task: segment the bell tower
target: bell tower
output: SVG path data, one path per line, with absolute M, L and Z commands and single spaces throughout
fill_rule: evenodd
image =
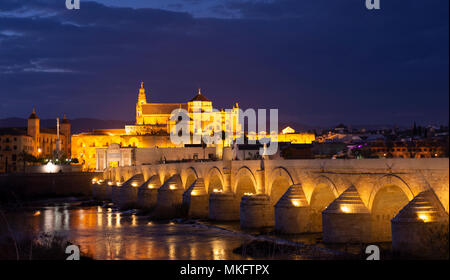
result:
M 143 84 L 145 83 L 141 82 L 141 86 L 139 90 L 138 101 L 136 105 L 136 124 L 143 124 L 144 122 L 142 109 L 142 105 L 147 104 L 146 96 L 144 86 L 143 88 Z
M 33 140 L 33 155 L 38 156 L 39 152 L 38 153 L 40 146 L 39 148 L 40 142 L 39 144 L 40 125 L 40 121 L 35 111 L 35 107 L 33 105 L 33 109 L 31 114 L 28 119 L 27 128 L 27 135 L 31 136 Z
M 64 138 L 64 144 L 63 148 L 65 153 L 67 157 L 70 157 L 71 155 L 71 125 L 66 117 L 65 113 L 61 124 L 61 132 Z

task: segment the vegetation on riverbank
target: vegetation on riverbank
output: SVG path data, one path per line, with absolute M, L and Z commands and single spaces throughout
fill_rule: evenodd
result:
M 271 240 L 253 240 L 243 244 L 239 247 L 234 249 L 233 253 L 239 254 L 243 256 L 248 256 L 257 259 L 267 258 L 272 259 L 282 259 L 287 257 L 291 258 L 296 256 L 300 259 L 342 259 L 340 260 L 359 259 L 356 255 L 332 251 L 300 243 L 294 244 L 281 243 Z
M 65 260 L 70 255 L 65 252 L 67 247 L 74 244 L 67 240 L 65 237 L 57 235 L 53 235 L 46 233 L 39 234 L 31 234 L 19 237 L 12 235 L 0 237 L 0 260 Z M 80 252 L 80 260 L 85 260 L 92 259 L 89 255 Z

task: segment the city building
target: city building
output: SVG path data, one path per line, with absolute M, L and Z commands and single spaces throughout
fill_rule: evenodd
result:
M 27 127 L 20 127 L 0 128 L 0 172 L 17 172 L 25 169 L 25 165 L 34 157 L 35 159 L 54 158 L 56 150 L 58 153 L 57 157 L 63 157 L 70 158 L 71 152 L 71 126 L 65 115 L 60 126 L 58 119 L 56 129 L 50 128 L 40 128 L 40 120 L 37 115 L 34 107 L 27 121 Z
M 227 131 L 232 132 L 234 140 L 241 131 L 239 121 L 239 106 L 237 102 L 230 110 L 215 110 L 211 100 L 202 94 L 200 88 L 196 95 L 186 103 L 151 103 L 144 86 L 141 81 L 136 104 L 136 120 L 134 125 L 127 125 L 122 129 L 97 129 L 91 132 L 80 133 L 72 136 L 72 157 L 76 158 L 83 166 L 83 170 L 102 170 L 106 167 L 156 163 L 165 160 L 198 160 L 220 158 L 222 149 L 211 145 L 207 145 L 208 151 L 205 155 L 205 148 L 172 143 L 170 133 L 174 127 L 180 120 L 180 116 L 174 119 L 172 113 L 182 112 L 187 113 L 186 117 L 189 129 L 190 135 L 201 135 L 205 128 L 211 127 L 213 121 L 219 115 L 221 119 L 221 131 Z M 311 144 L 315 139 L 315 133 L 297 133 L 290 126 L 280 132 L 277 139 L 271 141 L 286 142 L 296 144 Z M 256 134 L 249 134 L 247 140 L 258 140 Z M 254 150 L 252 157 L 259 156 Z M 190 143 L 194 145 L 201 145 L 201 143 Z
M 366 154 L 371 157 L 375 157 L 402 158 L 422 158 L 445 157 L 445 148 L 444 144 L 438 141 L 423 140 L 419 141 L 415 141 L 401 141 L 389 142 L 381 141 L 371 142 L 363 148 L 363 154 Z

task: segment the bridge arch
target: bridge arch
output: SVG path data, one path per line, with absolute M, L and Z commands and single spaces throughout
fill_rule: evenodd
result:
M 185 188 L 185 189 L 189 188 L 194 181 L 199 177 L 197 172 L 194 167 L 189 167 L 182 173 L 184 173 L 183 180 Z
M 311 211 L 310 216 L 311 220 L 311 232 L 322 232 L 322 211 L 326 209 L 339 195 L 337 188 L 334 182 L 328 177 L 324 175 L 321 175 L 313 180 L 313 189 L 309 201 Z
M 159 175 L 161 184 L 163 184 L 172 176 L 170 172 L 159 172 Z
M 216 188 L 216 190 L 222 190 L 223 188 L 223 175 L 221 171 L 218 167 L 214 166 L 208 171 L 206 180 L 205 181 L 207 188 L 208 193 L 209 193 L 213 192 Z
M 243 166 L 237 171 L 234 184 L 233 191 L 238 197 L 240 197 L 246 193 L 256 193 L 257 183 L 256 178 L 252 171 L 246 166 Z
M 269 179 L 269 184 L 267 184 L 266 194 L 269 194 L 272 205 L 275 205 L 281 197 L 287 190 L 291 185 L 295 184 L 293 178 L 288 170 L 285 167 L 279 166 L 274 168 L 270 174 Z
M 403 207 L 407 205 L 409 201 L 413 199 L 414 196 L 407 183 L 398 176 L 397 175 L 387 174 L 378 179 L 374 188 L 371 193 L 369 200 L 369 209 L 371 212 L 372 222 L 371 220 L 373 239 L 376 241 L 389 241 L 392 239 L 391 230 L 391 221 Z
M 409 185 L 400 176 L 393 174 L 386 174 L 377 179 L 371 192 L 369 198 L 368 207 L 370 211 L 372 210 L 375 198 L 375 197 L 379 191 L 387 186 L 396 186 L 400 188 L 407 197 L 409 201 L 413 199 L 414 195 Z

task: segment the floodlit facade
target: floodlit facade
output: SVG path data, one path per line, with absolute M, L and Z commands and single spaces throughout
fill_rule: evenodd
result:
M 59 136 L 59 157 L 63 156 L 67 158 L 71 157 L 71 126 L 65 115 L 60 125 L 58 136 L 58 128 L 53 129 L 40 127 L 40 120 L 33 107 L 33 110 L 27 121 L 27 127 L 13 127 L 0 129 L 0 172 L 18 172 L 24 169 L 24 165 L 27 164 L 25 159 L 26 155 L 31 155 L 37 158 L 54 158 L 56 149 Z
M 187 110 L 189 119 L 188 124 L 191 134 L 199 133 L 211 123 L 214 114 L 219 114 L 222 118 L 222 130 L 229 129 L 235 134 L 238 129 L 238 118 L 239 114 L 238 103 L 229 111 L 222 110 L 218 112 L 213 110 L 213 106 L 212 101 L 205 97 L 199 88 L 198 94 L 191 99 L 186 103 L 151 103 L 147 98 L 146 92 L 142 82 L 138 94 L 138 99 L 136 105 L 136 121 L 134 125 L 128 125 L 123 129 L 99 129 L 92 132 L 81 133 L 72 136 L 72 156 L 78 159 L 83 166 L 83 170 L 93 170 L 116 166 L 127 166 L 136 164 L 136 149 L 140 153 L 140 149 L 144 149 L 153 148 L 158 149 L 165 148 L 177 148 L 184 147 L 184 145 L 174 144 L 170 139 L 170 131 L 176 124 L 178 120 L 170 120 L 173 110 Z M 179 158 L 179 156 L 172 156 L 170 150 L 166 149 L 164 152 L 147 150 L 144 154 L 162 154 L 157 160 L 172 159 Z M 196 158 L 203 159 L 203 151 L 192 151 L 187 153 L 181 153 L 186 157 L 192 159 Z M 202 114 L 203 121 L 197 126 L 193 123 L 196 116 Z M 233 127 L 226 127 L 225 121 L 229 117 L 232 121 Z M 115 160 L 106 160 L 109 149 Z M 211 158 L 211 150 L 204 158 Z M 117 155 L 121 156 L 117 160 Z M 119 148 L 119 152 L 115 151 Z M 99 154 L 101 158 L 98 160 Z

